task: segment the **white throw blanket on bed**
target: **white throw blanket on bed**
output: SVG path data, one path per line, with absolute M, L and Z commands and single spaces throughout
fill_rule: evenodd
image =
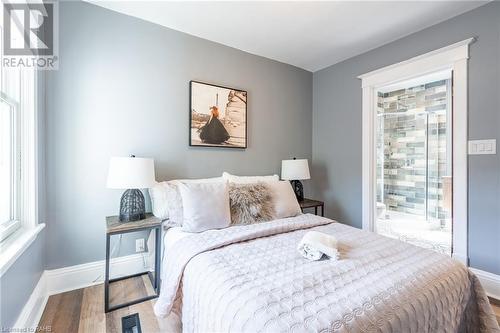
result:
M 331 235 L 315 231 L 308 231 L 303 237 L 299 243 L 297 248 L 300 254 L 307 259 L 312 260 L 319 260 L 325 255 L 329 257 L 334 260 L 338 259 L 337 241 L 335 237 Z

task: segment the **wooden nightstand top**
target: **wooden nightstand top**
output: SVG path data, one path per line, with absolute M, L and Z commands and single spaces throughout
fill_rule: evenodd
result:
M 161 225 L 161 220 L 150 213 L 147 213 L 145 219 L 137 221 L 129 222 L 120 222 L 118 216 L 110 216 L 106 217 L 106 234 L 118 233 L 122 233 L 131 232 L 139 230 L 157 227 Z
M 324 204 L 324 202 L 316 200 L 304 198 L 304 200 L 300 201 L 299 202 L 300 207 L 303 208 L 310 208 L 314 207 L 323 206 Z

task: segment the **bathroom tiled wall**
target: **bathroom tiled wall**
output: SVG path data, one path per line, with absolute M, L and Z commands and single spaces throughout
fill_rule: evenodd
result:
M 448 79 L 386 93 L 379 93 L 378 98 L 377 178 L 378 186 L 378 200 L 386 203 L 386 209 L 425 217 L 427 208 L 429 218 L 443 219 L 448 217 L 448 212 L 443 206 L 443 176 L 448 176 L 447 163 L 447 107 L 448 99 L 447 92 L 449 84 Z M 428 199 L 426 208 L 426 196 Z

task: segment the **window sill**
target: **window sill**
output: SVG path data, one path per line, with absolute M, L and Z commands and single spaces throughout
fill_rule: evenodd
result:
M 0 244 L 0 277 L 4 275 L 12 265 L 29 247 L 33 242 L 36 238 L 39 233 L 45 228 L 45 224 L 39 224 L 33 228 L 26 228 L 22 227 Z

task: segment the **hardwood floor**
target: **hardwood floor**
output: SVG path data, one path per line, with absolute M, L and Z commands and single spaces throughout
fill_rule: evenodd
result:
M 56 333 L 121 333 L 121 317 L 138 312 L 143 333 L 154 332 L 181 332 L 180 323 L 175 315 L 162 319 L 155 316 L 153 310 L 155 299 L 113 311 L 107 314 L 104 313 L 104 285 L 98 285 L 50 296 L 38 327 L 44 328 L 48 331 Z M 153 290 L 147 276 L 142 276 L 113 283 L 110 289 L 110 303 L 115 304 L 153 294 Z
M 153 310 L 153 306 L 156 300 L 152 300 L 127 307 L 104 314 L 104 289 L 103 284 L 50 296 L 38 327 L 44 328 L 48 331 L 55 333 L 121 333 L 121 317 L 138 312 L 143 333 L 169 332 L 181 332 L 180 322 L 175 315 L 162 319 L 155 317 Z M 130 300 L 134 297 L 141 297 L 153 291 L 147 277 L 145 276 L 121 281 L 110 288 L 110 301 L 121 303 L 124 299 Z M 500 324 L 500 300 L 489 299 L 494 311 Z

